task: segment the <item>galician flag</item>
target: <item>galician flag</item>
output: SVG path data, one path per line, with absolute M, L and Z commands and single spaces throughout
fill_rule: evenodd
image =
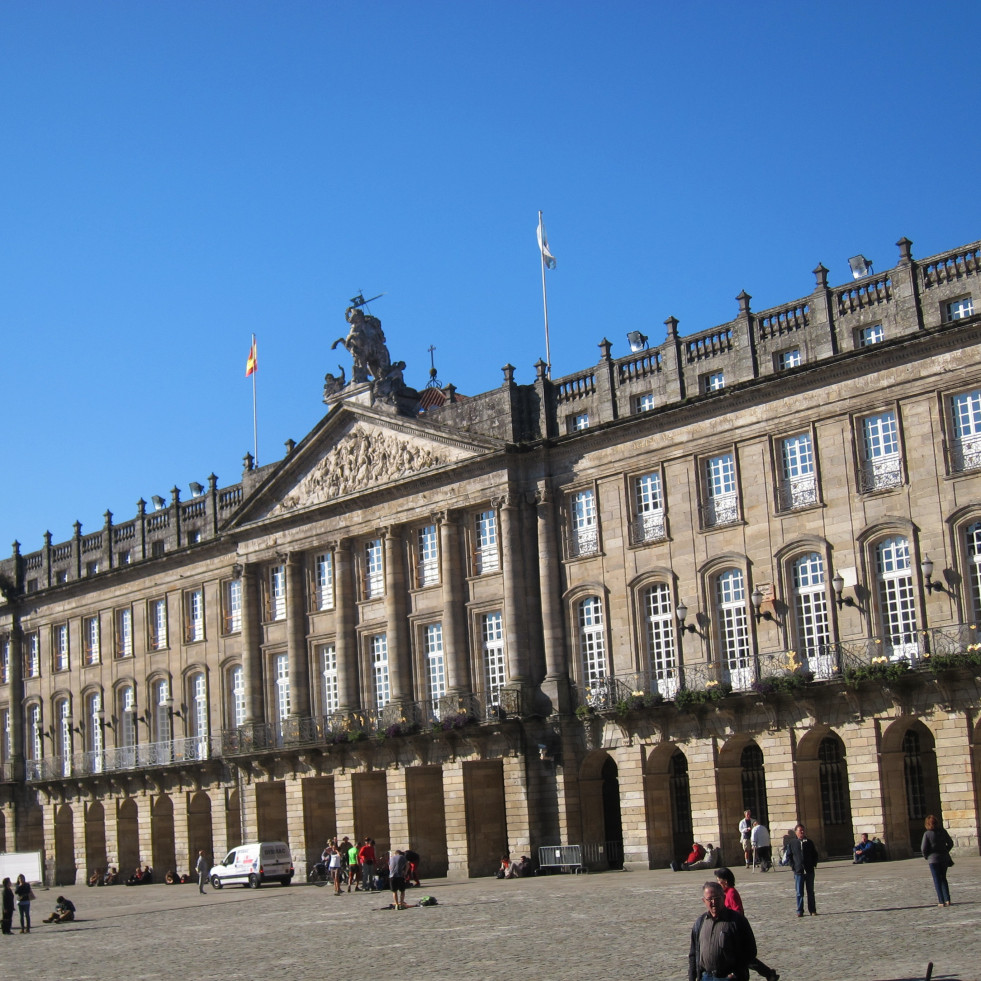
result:
M 245 376 L 248 377 L 252 375 L 257 369 L 257 345 L 254 335 L 252 341 L 252 342 L 246 366 Z
M 555 258 L 550 252 L 546 233 L 541 213 L 540 211 L 537 233 L 538 241 L 543 260 L 547 268 L 551 270 L 556 268 L 557 263 Z

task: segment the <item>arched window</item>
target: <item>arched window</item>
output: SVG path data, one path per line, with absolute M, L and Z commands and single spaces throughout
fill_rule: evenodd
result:
M 72 771 L 72 720 L 70 703 L 67 698 L 60 698 L 55 702 L 54 711 L 57 729 L 56 738 L 56 755 L 61 759 L 61 771 L 64 776 L 69 776 Z
M 827 737 L 820 742 L 818 753 L 823 822 L 827 827 L 849 823 L 848 802 L 844 772 L 844 761 L 839 743 L 835 738 Z
M 587 687 L 606 678 L 608 673 L 605 645 L 604 620 L 602 603 L 599 597 L 591 596 L 581 601 L 578 606 L 579 642 L 583 684 Z
M 131 767 L 136 763 L 137 722 L 135 688 L 131 685 L 125 685 L 118 690 L 119 718 L 117 736 L 117 754 L 120 766 Z
M 751 811 L 754 818 L 764 825 L 769 825 L 763 754 L 758 745 L 751 741 L 743 750 L 740 758 L 743 808 Z
M 235 665 L 227 671 L 227 687 L 228 701 L 227 718 L 230 725 L 237 728 L 244 724 L 246 715 L 244 672 L 242 665 Z
M 975 623 L 981 622 L 981 522 L 974 522 L 965 531 L 966 539 L 971 615 Z
M 154 741 L 158 743 L 170 743 L 172 739 L 172 702 L 170 694 L 170 685 L 168 680 L 164 679 L 152 683 L 152 697 L 154 716 Z
M 666 583 L 657 583 L 645 590 L 643 596 L 648 660 L 652 691 L 658 692 L 667 698 L 673 697 L 678 688 L 678 669 L 675 636 L 675 618 L 670 589 Z
M 102 708 L 102 696 L 100 692 L 95 692 L 87 695 L 85 699 L 85 732 L 86 750 L 89 755 L 89 769 L 94 772 L 102 772 L 104 759 L 103 754 L 104 750 Z
M 834 661 L 830 647 L 831 640 L 824 559 L 818 552 L 811 552 L 797 558 L 793 565 L 794 597 L 798 652 L 807 669 L 820 679 L 827 679 L 832 676 Z
M 904 536 L 895 536 L 882 541 L 875 551 L 879 607 L 878 612 L 885 654 L 895 661 L 901 658 L 915 658 L 919 650 L 916 638 L 917 628 L 909 542 Z
M 26 715 L 26 724 L 27 738 L 25 747 L 27 759 L 37 761 L 43 758 L 43 750 L 41 708 L 39 704 L 33 703 L 28 707 Z
M 719 573 L 716 582 L 716 596 L 719 652 L 721 665 L 733 688 L 744 690 L 749 688 L 754 680 L 747 614 L 744 576 L 741 570 L 734 568 Z
M 206 679 L 204 672 L 195 672 L 188 678 L 188 686 L 190 701 L 188 716 L 190 735 L 194 741 L 193 751 L 195 758 L 204 759 L 208 757 L 209 731 L 209 722 Z

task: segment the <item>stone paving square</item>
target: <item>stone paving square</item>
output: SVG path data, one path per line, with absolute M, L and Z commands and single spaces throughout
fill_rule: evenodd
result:
M 268 886 L 256 891 L 232 887 L 199 895 L 196 885 L 93 888 L 80 886 L 37 891 L 31 936 L 17 934 L 2 939 L 4 973 L 40 981 L 218 979 L 392 979 L 396 981 L 511 981 L 517 977 L 569 981 L 686 979 L 690 927 L 702 908 L 699 889 L 707 874 L 664 871 L 505 879 L 434 880 L 406 893 L 410 903 L 432 894 L 439 906 L 382 911 L 391 894 L 350 893 L 335 898 L 331 888 Z M 816 885 L 819 916 L 796 919 L 792 875 L 783 868 L 764 874 L 733 870 L 764 961 L 778 970 L 783 981 L 917 981 L 933 961 L 935 981 L 977 981 L 981 976 L 981 857 L 958 857 L 950 875 L 953 907 L 937 908 L 927 864 L 918 859 L 867 866 L 835 861 L 818 867 Z M 79 920 L 62 926 L 41 924 L 61 892 L 77 904 Z

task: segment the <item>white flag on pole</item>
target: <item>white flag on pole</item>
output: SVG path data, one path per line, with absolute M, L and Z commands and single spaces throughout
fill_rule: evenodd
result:
M 548 269 L 555 269 L 557 264 L 555 258 L 550 252 L 546 233 L 542 217 L 540 212 L 537 234 L 538 242 L 544 263 Z

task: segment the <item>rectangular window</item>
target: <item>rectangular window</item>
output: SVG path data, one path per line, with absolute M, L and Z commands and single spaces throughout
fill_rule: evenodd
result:
M 658 471 L 637 476 L 633 484 L 634 521 L 633 530 L 633 543 L 661 541 L 666 538 L 665 509 L 661 475 Z
M 973 316 L 974 312 L 973 298 L 970 296 L 966 296 L 953 301 L 947 304 L 946 310 L 948 322 L 967 318 Z
M 58 672 L 69 670 L 69 650 L 68 627 L 63 624 L 54 627 L 52 633 L 53 657 L 53 671 Z
M 439 571 L 438 537 L 436 524 L 428 524 L 417 530 L 416 547 L 416 583 L 419 588 L 438 584 L 440 580 Z
M 10 647 L 10 643 L 9 638 L 5 637 L 0 640 L 0 684 L 9 684 Z
M 776 369 L 781 371 L 800 366 L 802 362 L 800 348 L 796 348 L 780 352 L 776 356 Z
M 288 654 L 284 653 L 276 655 L 274 664 L 275 673 L 277 720 L 281 723 L 287 719 L 290 714 L 290 691 L 289 658 Z
M 149 645 L 151 650 L 162 650 L 168 646 L 168 630 L 167 603 L 166 599 L 151 600 L 148 606 Z
M 391 700 L 388 651 L 386 634 L 377 634 L 370 637 L 370 646 L 371 664 L 375 701 L 375 708 L 381 709 L 388 705 Z
M 323 683 L 323 709 L 324 715 L 329 716 L 338 711 L 340 706 L 339 685 L 336 645 L 332 643 L 321 646 L 321 660 Z
M 233 579 L 224 581 L 222 593 L 223 603 L 223 633 L 228 634 L 241 633 L 242 625 L 242 579 Z
M 780 482 L 779 493 L 780 507 L 785 510 L 790 510 L 808 507 L 817 503 L 817 486 L 812 437 L 810 433 L 803 433 L 782 439 L 780 445 Z
M 29 678 L 35 678 L 40 676 L 40 654 L 39 633 L 36 631 L 26 635 L 25 675 Z
M 582 412 L 569 417 L 567 421 L 568 432 L 572 433 L 585 430 L 589 428 L 589 417 L 588 412 Z
M 952 468 L 958 472 L 981 468 L 981 389 L 977 389 L 956 395 L 951 400 L 952 430 Z
M 230 700 L 230 713 L 232 725 L 238 727 L 244 725 L 246 714 L 245 687 L 244 682 L 244 669 L 240 666 L 235 666 L 229 672 L 228 676 Z
M 84 660 L 86 665 L 93 665 L 100 663 L 100 647 L 99 620 L 97 616 L 83 618 L 82 627 Z
M 881 324 L 877 324 L 861 328 L 858 333 L 858 341 L 859 347 L 868 347 L 880 343 L 884 340 L 884 331 Z
M 10 714 L 7 708 L 0 710 L 0 763 L 5 763 L 9 761 L 12 750 L 12 735 L 10 725 Z
M 709 374 L 703 377 L 703 392 L 708 393 L 722 390 L 725 386 L 724 372 L 720 371 Z
M 115 652 L 117 657 L 129 657 L 133 656 L 132 609 L 127 607 L 116 611 L 115 616 Z
M 426 663 L 426 668 L 429 696 L 436 708 L 439 701 L 447 692 L 444 650 L 443 646 L 442 623 L 434 623 L 426 626 L 424 643 Z
M 498 611 L 481 616 L 481 640 L 484 668 L 483 672 L 486 696 L 488 707 L 499 704 L 501 690 L 506 682 L 506 660 L 502 613 Z
M 655 408 L 655 401 L 653 393 L 644 393 L 636 398 L 635 403 L 635 413 L 641 413 L 651 411 Z
M 861 490 L 865 492 L 876 491 L 899 486 L 902 482 L 902 473 L 897 415 L 893 410 L 876 415 L 866 417 L 862 420 L 863 442 L 863 464 L 861 472 Z
M 184 595 L 185 641 L 189 643 L 204 640 L 204 605 L 203 590 L 199 588 L 186 591 Z
M 704 469 L 706 496 L 706 505 L 704 517 L 705 527 L 715 527 L 733 524 L 739 520 L 738 499 L 734 456 L 731 452 L 705 459 Z
M 580 491 L 572 496 L 570 504 L 571 533 L 570 542 L 570 557 L 596 554 L 598 550 L 598 518 L 595 493 L 592 489 Z
M 268 579 L 268 593 L 267 620 L 276 621 L 284 620 L 286 616 L 286 570 L 285 565 L 277 565 L 269 568 Z
M 500 564 L 497 529 L 496 514 L 495 510 L 486 510 L 478 513 L 475 518 L 475 545 L 474 570 L 476 575 L 499 570 Z
M 365 544 L 365 556 L 364 595 L 365 599 L 372 599 L 384 595 L 384 574 L 383 547 L 381 539 L 372 539 Z
M 320 610 L 329 610 L 334 608 L 333 557 L 331 552 L 325 552 L 315 556 L 315 609 Z

